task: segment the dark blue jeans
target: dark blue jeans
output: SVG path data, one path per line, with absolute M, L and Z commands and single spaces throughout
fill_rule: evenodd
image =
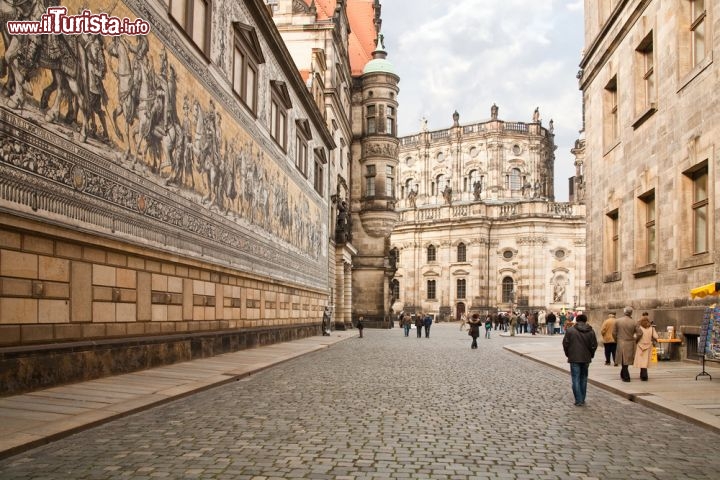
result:
M 589 363 L 571 363 L 570 366 L 572 382 L 572 388 L 576 404 L 584 404 L 586 396 Z

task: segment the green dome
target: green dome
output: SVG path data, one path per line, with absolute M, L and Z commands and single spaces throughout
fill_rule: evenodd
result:
M 363 70 L 363 74 L 374 73 L 388 73 L 397 76 L 397 73 L 392 63 L 386 59 L 387 53 L 384 48 L 384 37 L 381 33 L 378 37 L 376 48 L 373 52 L 373 59 L 366 64 Z

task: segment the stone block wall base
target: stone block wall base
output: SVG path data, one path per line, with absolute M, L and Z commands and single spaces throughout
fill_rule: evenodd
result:
M 14 395 L 74 382 L 84 381 L 146 369 L 260 346 L 289 341 L 321 334 L 319 325 L 296 325 L 291 327 L 208 332 L 177 335 L 158 336 L 45 345 L 15 348 L 0 348 L 0 396 Z

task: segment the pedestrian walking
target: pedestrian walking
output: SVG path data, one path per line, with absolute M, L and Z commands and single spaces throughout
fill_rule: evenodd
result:
M 469 328 L 468 333 L 472 338 L 471 349 L 477 349 L 478 347 L 477 343 L 477 339 L 480 333 L 480 319 L 478 314 L 474 313 L 471 317 L 470 321 L 468 323 Z
M 538 313 L 537 317 L 538 321 L 538 332 L 541 334 L 545 334 L 547 333 L 546 326 L 546 314 L 544 310 L 542 310 Z
M 361 315 L 358 319 L 357 323 L 357 327 L 359 331 L 359 337 L 362 338 L 363 338 L 364 321 L 364 317 L 362 316 Z
M 432 316 L 429 314 L 427 314 L 424 319 L 423 324 L 425 331 L 425 338 L 429 338 L 430 326 L 431 328 L 432 322 Z
M 421 338 L 422 337 L 422 333 L 424 322 L 424 318 L 421 312 L 420 311 L 417 315 L 416 313 L 415 323 L 417 334 L 417 338 Z
M 615 313 L 611 311 L 603 322 L 600 331 L 603 343 L 605 356 L 605 365 L 611 365 L 611 360 L 614 366 L 618 366 L 616 355 L 616 351 L 617 345 L 613 336 L 613 331 L 616 320 Z
M 636 337 L 637 342 L 633 366 L 640 369 L 640 377 L 641 381 L 648 381 L 648 368 L 650 364 L 650 359 L 653 345 L 657 342 L 658 336 L 648 316 L 647 312 L 644 312 L 639 321 L 638 326 L 641 334 Z
M 570 364 L 572 388 L 576 406 L 584 406 L 585 404 L 589 366 L 593 358 L 598 345 L 596 336 L 591 326 L 587 324 L 587 317 L 583 314 L 577 315 L 577 322 L 574 326 L 569 326 L 565 331 L 562 343 L 564 352 Z
M 409 332 L 411 328 L 411 318 L 410 314 L 406 313 L 403 313 L 401 317 L 401 325 L 403 329 L 405 338 L 409 336 Z
M 490 338 L 490 334 L 492 329 L 492 319 L 490 315 L 487 315 L 485 321 L 485 338 L 488 339 Z
M 635 350 L 636 346 L 635 337 L 642 334 L 636 322 L 632 317 L 633 309 L 627 305 L 623 310 L 624 316 L 616 320 L 613 330 L 613 337 L 617 343 L 616 356 L 616 360 L 621 366 L 620 378 L 625 382 L 630 382 L 630 376 L 628 367 L 634 363 Z

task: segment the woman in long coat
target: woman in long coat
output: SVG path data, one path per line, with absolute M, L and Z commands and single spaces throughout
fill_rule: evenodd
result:
M 638 326 L 642 332 L 636 339 L 636 348 L 633 366 L 640 369 L 640 378 L 643 382 L 648 380 L 648 372 L 647 370 L 649 366 L 653 343 L 658 340 L 658 336 L 649 318 L 646 313 L 643 313 Z
M 469 330 L 468 334 L 472 337 L 473 340 L 471 345 L 471 349 L 475 349 L 478 348 L 477 341 L 478 336 L 479 338 L 480 330 L 480 320 L 479 315 L 476 313 L 472 315 L 472 316 L 469 322 Z

